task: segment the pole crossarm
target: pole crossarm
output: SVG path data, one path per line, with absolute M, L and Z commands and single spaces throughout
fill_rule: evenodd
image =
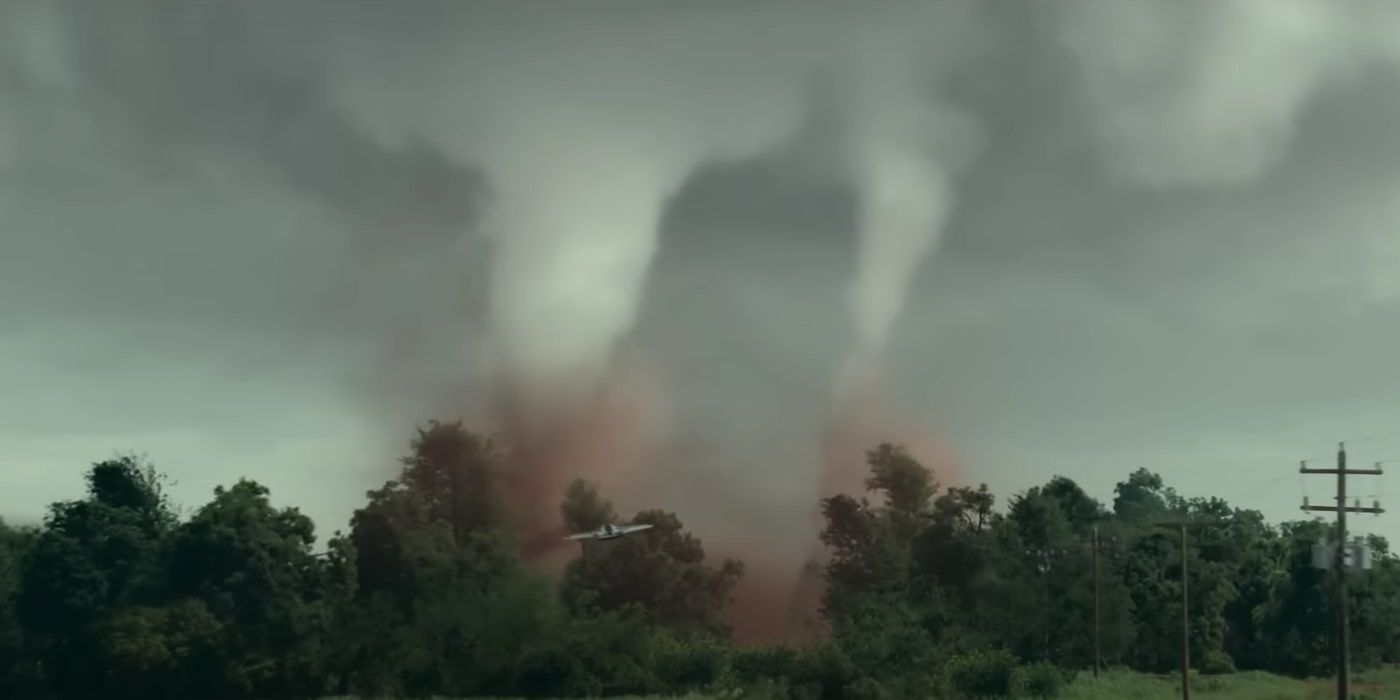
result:
M 1349 513 L 1380 514 L 1385 512 L 1384 508 L 1376 507 L 1361 507 L 1353 506 L 1340 509 L 1336 506 L 1305 505 L 1300 508 L 1305 511 L 1330 512 L 1338 512 L 1342 510 Z
M 1348 475 L 1383 475 L 1383 471 L 1379 469 L 1324 469 L 1302 468 L 1299 473 L 1306 474 Z

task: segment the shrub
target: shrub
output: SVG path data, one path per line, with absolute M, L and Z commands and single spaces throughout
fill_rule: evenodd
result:
M 1015 669 L 1013 676 L 1013 687 L 1018 695 L 1045 700 L 1058 697 L 1069 680 L 1067 673 L 1050 663 L 1041 661 Z
M 791 695 L 788 685 L 783 681 L 770 679 L 747 684 L 728 693 L 716 697 L 739 698 L 746 700 L 790 700 Z
M 795 688 L 801 686 L 813 684 L 821 688 L 820 697 L 829 700 L 842 698 L 845 687 L 856 679 L 857 669 L 839 647 L 831 644 L 825 644 L 802 650 L 796 657 L 791 679 Z
M 823 685 L 817 682 L 804 682 L 794 684 L 790 687 L 788 695 L 789 700 L 824 700 L 825 697 Z
M 725 648 L 709 638 L 676 639 L 665 635 L 659 635 L 655 643 L 653 660 L 655 673 L 663 688 L 674 693 L 709 688 L 720 682 L 728 669 L 728 656 Z
M 527 651 L 520 660 L 515 684 L 517 692 L 526 697 L 559 697 L 570 691 L 580 672 L 574 660 L 562 649 L 556 646 L 544 646 Z
M 1214 650 L 1207 653 L 1201 664 L 1200 670 L 1202 674 L 1209 675 L 1214 675 L 1234 673 L 1237 670 L 1232 658 L 1224 651 Z
M 844 695 L 845 700 L 892 700 L 897 697 L 903 697 L 894 692 L 879 681 L 867 676 L 858 679 L 846 687 Z
M 754 683 L 772 679 L 788 678 L 793 674 L 797 653 L 793 648 L 783 645 L 765 645 L 735 650 L 731 655 L 730 663 L 732 671 L 738 680 L 745 683 Z
M 985 650 L 956 657 L 949 661 L 945 670 L 945 678 L 950 690 L 956 695 L 973 698 L 995 698 L 1009 695 L 1012 688 L 1012 676 L 1017 664 L 1016 658 L 1011 654 L 1003 650 Z
M 940 696 L 940 678 L 935 674 L 916 674 L 907 675 L 891 683 L 887 683 L 893 690 L 892 697 L 901 698 L 934 698 Z
M 624 613 L 606 613 L 592 616 L 576 616 L 557 621 L 534 643 L 525 649 L 517 665 L 514 684 L 519 694 L 531 697 L 570 697 L 644 694 L 653 690 L 656 683 L 650 668 L 650 639 L 640 618 Z

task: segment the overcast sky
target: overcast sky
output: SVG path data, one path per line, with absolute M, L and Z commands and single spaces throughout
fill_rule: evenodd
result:
M 926 257 L 915 255 L 908 287 L 884 349 L 898 412 L 949 440 L 960 456 L 962 482 L 988 482 L 1001 497 L 1064 474 L 1105 500 L 1128 471 L 1145 465 L 1187 495 L 1217 495 L 1277 519 L 1295 517 L 1302 494 L 1323 501 L 1332 482 L 1297 475 L 1298 459 L 1331 456 L 1337 441 L 1352 438 L 1357 463 L 1400 457 L 1400 7 L 1388 3 L 1309 0 L 1068 1 L 1061 3 L 892 3 L 860 14 L 839 3 L 711 3 L 685 11 L 616 2 L 506 3 L 73 3 L 0 0 L 0 515 L 36 520 L 49 502 L 79 495 L 84 466 L 118 452 L 141 452 L 175 480 L 177 500 L 196 508 L 215 485 L 248 476 L 270 485 L 277 503 L 301 505 L 324 533 L 342 527 L 366 490 L 390 477 L 415 423 L 470 407 L 489 367 L 550 371 L 622 342 L 663 375 L 673 409 L 659 499 L 671 507 L 719 510 L 812 499 L 824 412 L 860 317 L 865 145 L 912 124 L 941 201 Z M 1357 497 L 1400 498 L 1400 476 L 1356 480 Z M 1355 526 L 1400 536 L 1390 515 Z M 897 264 L 874 277 L 898 280 Z

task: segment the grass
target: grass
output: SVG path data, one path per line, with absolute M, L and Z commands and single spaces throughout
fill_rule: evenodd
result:
M 1335 696 L 1335 685 L 1332 679 L 1299 680 L 1261 672 L 1245 672 L 1218 676 L 1193 676 L 1191 682 L 1192 698 L 1203 700 L 1332 700 Z M 1089 673 L 1081 673 L 1072 685 L 1060 696 L 1061 700 L 1174 700 L 1180 697 L 1179 677 L 1170 675 L 1154 675 L 1125 671 L 1109 671 L 1096 680 Z M 1357 700 L 1400 700 L 1400 667 L 1354 674 L 1352 692 Z M 693 694 L 679 697 L 672 696 L 671 700 L 719 700 L 713 696 Z M 660 700 L 661 696 L 613 698 L 613 700 Z
M 1299 680 L 1260 672 L 1247 672 L 1218 676 L 1193 676 L 1191 682 L 1192 698 L 1231 700 L 1329 700 L 1335 697 L 1335 685 L 1332 679 Z M 1068 700 L 1169 700 L 1180 697 L 1179 677 L 1158 676 L 1129 672 L 1113 671 L 1094 679 L 1091 675 L 1081 674 L 1062 697 Z M 1400 700 L 1400 670 L 1388 669 L 1374 672 L 1355 674 L 1352 685 L 1353 696 L 1367 700 Z

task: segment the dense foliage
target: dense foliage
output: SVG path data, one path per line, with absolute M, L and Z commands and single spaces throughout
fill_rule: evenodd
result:
M 122 457 L 91 466 L 84 498 L 55 504 L 40 528 L 0 527 L 0 696 L 9 698 L 293 698 L 339 695 L 425 697 L 430 695 L 559 697 L 742 688 L 753 698 L 1055 697 L 1074 675 L 1093 667 L 1093 592 L 1097 578 L 1102 663 L 1154 672 L 1172 671 L 1178 662 L 1182 574 L 1179 534 L 1164 523 L 1195 521 L 1186 555 L 1192 661 L 1201 674 L 1250 668 L 1294 675 L 1326 673 L 1332 664 L 1332 575 L 1311 567 L 1311 547 L 1329 536 L 1329 526 L 1313 520 L 1269 526 L 1257 512 L 1233 508 L 1219 499 L 1181 497 L 1155 474 L 1139 469 L 1117 485 L 1112 504 L 1100 503 L 1060 476 L 1016 495 L 1000 510 L 987 487 L 941 489 L 934 475 L 896 445 L 879 445 L 868 454 L 867 492 L 823 500 L 826 592 L 822 605 L 827 637 L 804 645 L 737 646 L 728 641 L 723 611 L 745 569 L 739 561 L 712 562 L 676 513 L 645 509 L 628 519 L 654 526 L 640 534 L 592 545 L 554 582 L 523 565 L 497 486 L 503 477 L 497 445 L 457 423 L 431 423 L 416 434 L 397 478 L 370 492 L 345 533 L 334 533 L 317 552 L 314 524 L 294 508 L 274 506 L 267 488 L 247 480 L 216 489 L 210 502 L 181 516 L 162 492 L 162 476 L 136 458 Z M 1400 661 L 1400 560 L 1376 537 L 1374 569 L 1352 573 L 1353 654 L 1358 667 Z M 562 520 L 572 529 L 592 529 L 619 517 L 597 488 L 580 480 L 559 496 Z

